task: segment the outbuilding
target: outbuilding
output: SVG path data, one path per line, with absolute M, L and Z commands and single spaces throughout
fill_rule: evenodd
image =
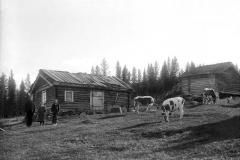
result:
M 187 94 L 195 95 L 199 95 L 203 93 L 204 88 L 210 88 L 214 89 L 217 93 L 229 94 L 234 95 L 240 95 L 240 77 L 239 73 L 233 64 L 234 63 L 228 62 L 224 62 L 226 63 L 221 63 L 197 67 L 187 72 L 183 73 L 180 77 L 182 90 L 182 94 L 186 95 Z
M 92 75 L 84 73 L 72 73 L 65 71 L 60 71 L 40 69 L 37 77 L 30 89 L 30 92 L 33 97 L 33 100 L 37 108 L 42 104 L 45 103 L 48 108 L 53 104 L 56 98 L 57 98 L 61 107 L 61 110 L 74 110 L 78 109 L 80 110 L 87 109 L 94 112 L 103 112 L 106 108 L 106 106 L 110 106 L 115 105 L 128 108 L 130 107 L 130 94 L 134 91 L 131 87 L 120 79 L 113 76 Z

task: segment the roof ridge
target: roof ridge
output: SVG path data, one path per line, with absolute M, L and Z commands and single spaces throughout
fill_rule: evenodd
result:
M 233 63 L 229 61 L 230 62 L 224 62 L 212 64 L 207 65 L 203 65 L 195 68 L 204 67 L 215 66 L 216 65 L 225 64 L 230 63 L 228 64 L 233 64 Z
M 231 62 L 220 62 L 222 63 L 218 63 L 207 65 L 196 67 L 188 71 L 187 71 L 181 75 L 181 77 L 188 76 L 190 76 L 202 74 L 220 73 L 224 71 L 230 67 L 234 66 L 235 65 Z
M 65 71 L 55 70 L 43 69 L 39 69 L 41 70 L 52 71 L 61 72 L 65 72 L 69 73 L 71 72 Z

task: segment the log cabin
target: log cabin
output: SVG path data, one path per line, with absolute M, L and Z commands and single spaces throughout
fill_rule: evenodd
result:
M 190 71 L 183 73 L 180 77 L 182 89 L 182 94 L 187 95 L 187 94 L 194 95 L 199 95 L 203 93 L 203 89 L 206 88 L 212 88 L 219 94 L 221 94 L 240 95 L 240 77 L 239 73 L 233 64 L 234 63 L 228 62 L 224 62 L 226 63 L 221 63 L 197 67 L 193 69 Z
M 78 110 L 87 110 L 95 112 L 104 112 L 106 106 L 110 106 L 114 105 L 129 108 L 130 106 L 130 95 L 134 90 L 127 84 L 118 78 L 112 76 L 92 75 L 84 73 L 72 73 L 65 71 L 60 71 L 40 69 L 37 77 L 30 89 L 30 93 L 37 108 L 44 102 L 49 109 L 57 97 L 60 105 L 61 111 Z

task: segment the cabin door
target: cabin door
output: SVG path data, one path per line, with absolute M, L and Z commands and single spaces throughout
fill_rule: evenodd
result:
M 102 111 L 104 108 L 104 92 L 100 91 L 92 91 L 92 110 L 95 111 Z

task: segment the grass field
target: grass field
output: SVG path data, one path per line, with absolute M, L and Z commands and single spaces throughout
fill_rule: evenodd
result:
M 39 159 L 43 160 L 54 159 L 114 159 L 185 159 L 240 159 L 240 105 L 237 103 L 223 105 L 209 106 L 202 105 L 200 106 L 186 106 L 184 118 L 181 121 L 177 112 L 172 114 L 169 123 L 164 122 L 159 111 L 153 112 L 142 112 L 139 114 L 134 113 L 116 114 L 110 114 L 84 115 L 60 118 L 58 126 L 52 126 L 49 120 L 45 126 L 41 126 L 35 121 L 32 127 L 27 128 L 25 124 L 5 125 L 0 125 L 5 131 L 0 133 L 0 160 L 14 160 L 21 159 L 25 160 L 32 159 Z

